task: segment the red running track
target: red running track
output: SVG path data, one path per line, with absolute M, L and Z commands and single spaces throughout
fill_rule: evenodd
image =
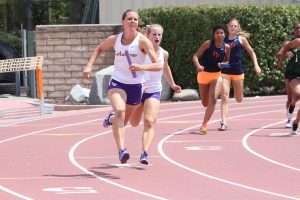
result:
M 160 199 L 185 200 L 278 200 L 289 199 L 300 200 L 300 137 L 289 135 L 290 130 L 285 128 L 285 96 L 272 96 L 268 97 L 246 98 L 240 104 L 231 99 L 228 123 L 230 130 L 223 132 L 218 131 L 220 115 L 219 104 L 208 127 L 209 131 L 207 135 L 199 135 L 198 130 L 203 118 L 204 110 L 199 101 L 172 103 L 163 103 L 156 127 L 156 134 L 150 151 L 149 166 L 139 165 L 139 157 L 141 150 L 142 125 L 136 128 L 126 127 L 126 146 L 131 156 L 129 162 L 123 165 L 119 164 L 116 147 L 110 128 L 102 128 L 102 121 L 110 108 L 108 107 L 77 111 L 61 111 L 48 115 L 24 118 L 21 122 L 19 119 L 0 120 L 0 200 L 27 199 L 58 200 L 62 199 L 83 200 L 113 200 L 117 199 L 128 200 Z

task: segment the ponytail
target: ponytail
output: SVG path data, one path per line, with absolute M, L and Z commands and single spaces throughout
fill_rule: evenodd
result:
M 238 33 L 238 35 L 239 35 L 246 38 L 246 39 L 250 37 L 252 35 L 250 33 L 242 30 L 241 29 Z

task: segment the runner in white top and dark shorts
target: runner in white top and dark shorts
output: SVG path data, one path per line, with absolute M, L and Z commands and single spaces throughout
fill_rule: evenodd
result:
M 136 11 L 126 10 L 123 14 L 122 18 L 123 32 L 117 35 L 113 35 L 109 37 L 99 45 L 93 53 L 88 63 L 83 72 L 84 78 L 89 78 L 92 69 L 91 69 L 97 57 L 101 55 L 106 50 L 110 48 L 115 48 L 115 70 L 112 75 L 108 88 L 108 96 L 113 110 L 109 115 L 104 125 L 112 124 L 113 133 L 117 146 L 119 154 L 119 159 L 122 164 L 126 163 L 130 156 L 126 149 L 124 144 L 125 130 L 125 126 L 129 120 L 132 113 L 141 100 L 142 90 L 142 84 L 145 80 L 145 71 L 158 71 L 162 68 L 158 62 L 156 53 L 149 39 L 145 36 L 138 32 L 139 17 Z M 128 50 L 132 65 L 129 66 L 126 57 L 125 50 Z M 151 64 L 145 64 L 145 59 L 147 53 L 152 62 Z M 135 78 L 132 73 L 137 73 Z
M 158 60 L 161 66 L 162 66 L 162 70 L 157 72 L 148 72 L 148 79 L 143 85 L 144 89 L 141 102 L 130 118 L 130 122 L 133 127 L 138 126 L 143 115 L 144 121 L 144 126 L 142 142 L 142 152 L 140 158 L 140 163 L 147 165 L 148 163 L 148 151 L 150 147 L 154 134 L 154 129 L 155 123 L 158 117 L 162 87 L 161 79 L 163 74 L 169 84 L 175 92 L 181 92 L 181 87 L 175 84 L 170 68 L 168 64 L 168 52 L 161 48 L 160 44 L 162 40 L 163 33 L 163 29 L 161 25 L 157 24 L 152 24 L 147 28 L 146 32 L 148 37 L 152 43 L 156 52 L 158 56 Z M 151 63 L 151 61 L 147 55 L 146 59 L 146 63 Z

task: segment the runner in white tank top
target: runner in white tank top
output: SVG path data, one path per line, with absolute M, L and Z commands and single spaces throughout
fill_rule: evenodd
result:
M 115 48 L 115 59 L 116 69 L 113 73 L 109 86 L 108 96 L 110 100 L 113 109 L 105 120 L 103 124 L 106 127 L 112 124 L 113 128 L 113 133 L 119 154 L 119 159 L 122 164 L 127 162 L 130 157 L 128 152 L 126 150 L 124 142 L 125 134 L 125 127 L 134 110 L 140 102 L 142 90 L 141 90 L 144 79 L 144 71 L 157 71 L 162 69 L 158 62 L 156 53 L 150 40 L 145 36 L 138 33 L 137 28 L 138 30 L 139 17 L 136 11 L 127 10 L 123 13 L 122 22 L 124 32 L 118 35 L 113 35 L 109 37 L 96 48 L 83 72 L 83 77 L 87 79 L 91 75 L 92 67 L 97 57 L 101 55 L 105 51 L 110 48 Z M 128 50 L 133 64 L 129 66 L 125 54 L 125 50 Z M 151 64 L 145 64 L 145 55 L 148 54 L 152 62 Z M 130 77 L 132 76 L 131 71 L 136 72 L 137 76 L 136 78 Z
M 137 108 L 130 119 L 131 126 L 138 126 L 140 122 L 143 114 L 144 124 L 142 148 L 142 152 L 140 158 L 140 163 L 148 165 L 148 153 L 154 134 L 154 127 L 158 116 L 160 104 L 160 94 L 162 89 L 162 85 L 161 80 L 163 74 L 168 82 L 175 92 L 181 92 L 181 87 L 175 84 L 172 75 L 170 68 L 168 64 L 168 52 L 159 46 L 161 42 L 163 33 L 163 29 L 161 25 L 155 24 L 151 24 L 147 29 L 147 35 L 152 43 L 158 56 L 158 60 L 162 67 L 162 71 L 152 72 L 147 72 L 149 78 L 144 84 L 144 92 L 142 97 L 142 101 Z M 146 58 L 146 63 L 151 63 L 150 59 Z
M 146 80 L 143 85 L 145 94 L 146 93 L 150 93 L 159 92 L 162 90 L 162 85 L 161 80 L 163 72 L 163 70 L 159 70 L 161 71 L 153 72 L 147 72 L 146 79 Z M 163 48 L 159 47 L 158 48 L 158 53 L 157 51 L 158 59 L 158 60 L 161 66 L 164 66 L 164 55 L 168 54 L 167 53 Z M 147 55 L 146 58 L 146 63 L 151 63 L 151 61 Z
M 138 33 L 134 40 L 128 45 L 124 45 L 121 41 L 124 34 L 125 33 L 119 33 L 117 36 L 114 48 L 115 50 L 115 57 L 114 61 L 115 69 L 112 75 L 111 79 L 113 79 L 122 83 L 130 84 L 134 84 L 143 83 L 144 81 L 145 71 L 137 71 L 136 74 L 137 74 L 136 78 L 133 78 L 131 71 L 129 69 L 128 63 L 125 54 L 125 50 L 128 50 L 129 53 L 131 58 L 132 63 L 143 64 L 145 63 L 146 54 L 139 49 L 139 41 L 141 37 L 142 33 Z M 152 62 L 148 63 L 152 65 Z

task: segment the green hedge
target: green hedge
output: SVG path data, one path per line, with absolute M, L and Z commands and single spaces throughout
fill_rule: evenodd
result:
M 196 71 L 192 61 L 192 56 L 205 40 L 211 39 L 213 26 L 220 23 L 227 24 L 233 17 L 237 18 L 240 22 L 242 29 L 252 34 L 248 40 L 257 55 L 259 64 L 263 72 L 260 77 L 256 76 L 253 67 L 250 57 L 246 51 L 244 52 L 245 78 L 245 91 L 246 95 L 263 94 L 276 94 L 284 92 L 284 80 L 283 71 L 276 70 L 276 60 L 275 56 L 281 45 L 285 41 L 291 39 L 292 33 L 292 28 L 295 23 L 300 21 L 300 5 L 240 5 L 218 6 L 200 5 L 197 7 L 163 7 L 139 10 L 139 14 L 144 24 L 159 23 L 164 27 L 164 38 L 161 46 L 171 53 L 169 63 L 172 70 L 175 81 L 184 88 L 191 88 L 198 89 L 196 78 Z
M 3 32 L 0 32 L 0 42 L 2 42 L 8 44 L 16 51 L 21 55 L 22 55 L 22 43 L 21 38 L 15 36 L 11 34 Z

